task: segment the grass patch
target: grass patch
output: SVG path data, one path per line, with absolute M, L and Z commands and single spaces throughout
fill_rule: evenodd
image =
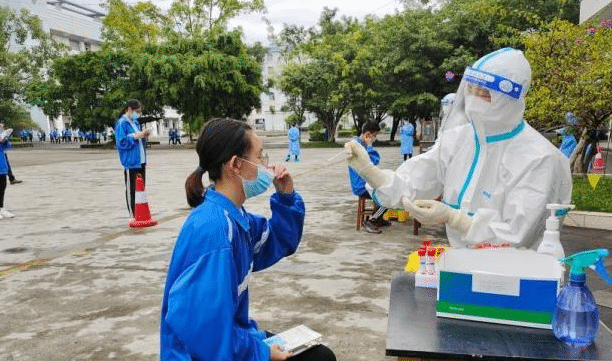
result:
M 574 175 L 573 180 L 572 203 L 576 205 L 576 210 L 584 211 L 607 212 L 612 212 L 612 177 L 602 177 L 594 189 L 591 186 L 586 176 L 580 175 Z
M 343 147 L 343 144 L 340 144 L 335 142 L 321 141 L 311 141 L 304 143 L 300 143 L 301 147 L 304 148 L 339 148 Z

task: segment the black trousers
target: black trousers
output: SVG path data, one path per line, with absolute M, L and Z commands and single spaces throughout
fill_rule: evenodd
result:
M 5 175 L 0 175 L 0 208 L 3 208 L 4 206 L 4 198 L 5 192 L 7 185 L 7 176 Z
M 336 361 L 335 355 L 331 349 L 324 345 L 317 345 L 295 356 L 289 358 L 286 360 L 295 361 Z M 267 337 L 269 337 L 276 335 L 265 330 Z
M 129 169 L 124 169 L 124 177 L 126 189 L 126 200 L 128 211 L 132 217 L 134 217 L 135 207 L 135 189 L 137 174 L 141 174 L 142 177 L 146 185 L 146 175 L 145 168 L 146 164 L 142 163 L 141 168 Z
M 8 161 L 8 156 L 5 152 L 5 156 L 8 168 L 8 178 L 10 182 L 13 182 L 15 179 L 14 175 L 13 175 L 9 160 Z
M 405 154 L 403 155 L 404 159 L 405 162 L 407 159 L 412 157 L 412 153 L 408 154 Z
M 377 220 L 384 215 L 384 214 L 387 210 L 387 208 L 378 205 L 374 202 L 375 203 L 375 207 L 374 212 L 370 219 L 375 220 Z M 368 191 L 365 191 L 361 196 L 366 198 L 369 199 L 373 199 Z

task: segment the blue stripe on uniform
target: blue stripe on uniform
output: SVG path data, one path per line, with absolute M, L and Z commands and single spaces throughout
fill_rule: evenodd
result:
M 489 136 L 486 137 L 486 141 L 487 143 L 491 143 L 500 141 L 512 138 L 520 133 L 525 127 L 525 122 L 526 121 L 522 120 L 521 121 L 515 128 L 508 132 Z

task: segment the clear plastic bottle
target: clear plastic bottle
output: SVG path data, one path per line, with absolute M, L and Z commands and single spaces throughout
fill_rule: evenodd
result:
M 581 276 L 577 275 L 570 275 L 569 283 L 563 288 L 558 297 L 555 311 L 553 315 L 552 325 L 555 336 L 560 340 L 568 344 L 578 346 L 586 346 L 592 342 L 596 335 L 598 330 L 598 309 L 592 294 L 585 285 L 586 278 L 583 273 Z
M 552 331 L 558 339 L 570 345 L 577 346 L 586 346 L 594 340 L 598 330 L 598 309 L 592 294 L 586 286 L 586 276 L 584 272 L 586 268 L 593 268 L 601 278 L 605 280 L 608 284 L 612 285 L 612 280 L 608 275 L 603 260 L 610 254 L 608 249 L 598 249 L 577 253 L 560 260 L 571 266 L 569 281 L 561 290 L 558 296 L 552 319 Z

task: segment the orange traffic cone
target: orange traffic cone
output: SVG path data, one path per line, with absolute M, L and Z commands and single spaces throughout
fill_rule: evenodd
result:
M 129 223 L 130 227 L 147 227 L 156 225 L 159 222 L 156 220 L 151 218 L 151 216 L 148 204 L 146 197 L 144 181 L 141 175 L 137 174 L 136 180 L 135 193 L 135 219 Z
M 604 166 L 602 156 L 601 149 L 598 145 L 597 150 L 598 151 L 597 153 L 594 157 L 594 159 L 592 165 L 593 169 L 596 170 L 603 170 L 604 168 Z

